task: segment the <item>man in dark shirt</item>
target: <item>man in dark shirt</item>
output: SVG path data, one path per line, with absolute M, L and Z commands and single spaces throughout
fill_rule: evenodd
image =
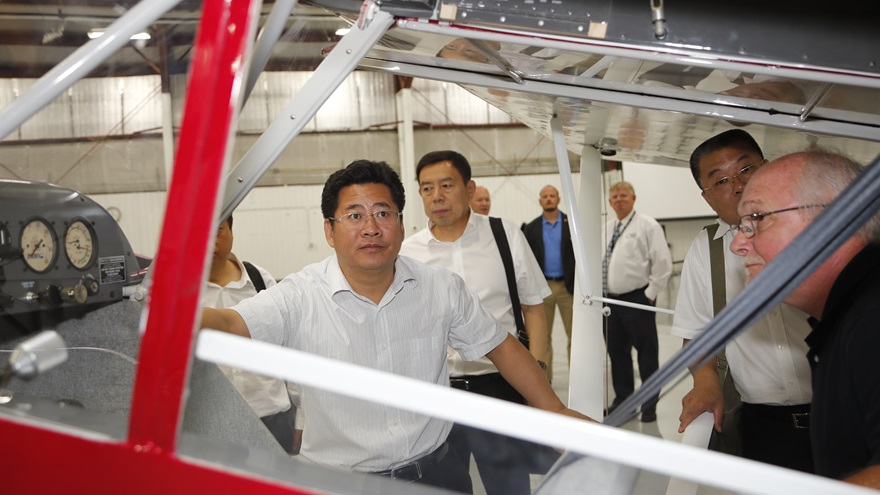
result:
M 810 314 L 813 331 L 807 338 L 810 349 L 808 357 L 813 373 L 813 400 L 811 412 L 811 437 L 817 474 L 880 489 L 880 368 L 876 362 L 880 339 L 880 218 L 876 216 L 839 248 L 802 283 L 786 297 L 784 301 Z M 841 155 L 815 149 L 783 156 L 760 169 L 746 186 L 738 210 L 741 216 L 739 231 L 731 246 L 734 252 L 744 257 L 743 264 L 752 279 L 818 216 L 861 171 L 861 165 Z

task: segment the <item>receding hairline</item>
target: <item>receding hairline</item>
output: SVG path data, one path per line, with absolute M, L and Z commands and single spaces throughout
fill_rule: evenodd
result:
M 621 189 L 626 189 L 635 196 L 634 186 L 633 188 L 632 184 L 626 181 L 619 181 L 612 184 L 609 188 L 609 193 Z

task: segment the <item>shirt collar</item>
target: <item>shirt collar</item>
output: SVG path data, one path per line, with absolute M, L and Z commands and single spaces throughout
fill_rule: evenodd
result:
M 631 218 L 632 218 L 635 213 L 635 209 L 633 209 L 627 216 L 622 219 L 618 219 L 614 218 L 621 224 L 626 225 Z M 616 223 L 615 226 L 616 228 Z
M 334 254 L 328 264 L 326 271 L 327 281 L 331 294 L 336 294 L 340 292 L 349 292 L 353 294 L 357 294 L 351 287 L 344 275 L 339 264 L 337 255 Z M 403 288 L 405 283 L 410 281 L 417 285 L 417 279 L 408 265 L 398 256 L 395 262 L 395 275 L 391 285 L 386 293 L 399 293 Z
M 558 211 L 556 222 L 551 222 L 542 214 L 542 221 L 543 225 L 555 226 L 561 224 L 562 217 L 562 213 Z
M 326 270 L 327 282 L 331 292 L 333 294 L 343 291 L 347 291 L 354 292 L 341 270 L 337 255 L 334 254 L 329 261 Z
M 471 209 L 468 220 L 465 230 L 462 234 L 459 239 L 463 237 L 472 232 L 476 231 L 477 227 L 476 222 L 478 216 L 488 219 L 488 216 L 478 214 Z M 445 242 L 437 240 L 433 233 L 432 227 L 433 229 L 434 223 L 429 219 L 427 230 L 428 238 L 428 242 Z
M 236 264 L 239 268 L 241 274 L 239 279 L 231 281 L 223 287 L 233 289 L 243 288 L 249 285 L 255 288 L 255 286 L 248 275 L 245 267 L 241 261 L 237 257 L 234 253 L 230 253 L 228 259 Z M 220 287 L 219 285 L 209 281 L 207 281 L 208 286 Z
M 732 235 L 736 235 L 736 231 L 732 227 L 732 226 L 720 218 L 715 220 L 719 226 L 714 235 L 713 240 L 722 237 L 728 233 L 732 233 Z

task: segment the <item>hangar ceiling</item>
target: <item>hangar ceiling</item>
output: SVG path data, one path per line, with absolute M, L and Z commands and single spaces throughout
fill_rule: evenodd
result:
M 137 1 L 91 0 L 74 1 L 56 0 L 4 0 L 0 5 L 0 70 L 0 78 L 38 78 L 89 40 L 89 31 L 104 29 L 134 5 Z M 159 74 L 159 69 L 166 61 L 170 74 L 185 73 L 190 58 L 201 8 L 201 1 L 182 0 L 177 7 L 165 14 L 146 31 L 151 37 L 147 40 L 133 40 L 125 50 L 121 50 L 92 73 L 91 77 Z M 298 4 L 287 24 L 286 31 L 275 48 L 266 70 L 313 70 L 321 60 L 321 50 L 340 39 L 335 30 L 348 26 L 345 21 L 318 8 Z M 263 1 L 261 21 L 265 20 L 274 5 L 274 0 Z

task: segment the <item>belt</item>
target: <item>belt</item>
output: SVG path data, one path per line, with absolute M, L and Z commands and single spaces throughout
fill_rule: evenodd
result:
M 434 451 L 408 464 L 392 469 L 373 473 L 382 476 L 387 476 L 393 479 L 411 482 L 417 481 L 423 478 L 429 470 L 437 466 L 443 460 L 449 449 L 449 442 L 444 442 L 441 446 Z
M 467 375 L 456 377 L 450 377 L 450 387 L 461 390 L 470 391 L 476 388 L 480 388 L 497 384 L 504 384 L 505 382 L 499 372 L 480 375 Z
M 763 404 L 757 404 L 743 403 L 743 408 L 752 410 L 758 416 L 778 422 L 790 424 L 795 429 L 810 429 L 810 404 L 787 406 L 779 406 Z
M 619 294 L 613 293 L 607 293 L 606 296 L 610 298 L 616 299 L 620 299 L 631 296 L 642 294 L 646 290 L 648 286 L 647 285 L 628 292 Z
M 565 280 L 564 276 L 559 276 L 561 277 L 545 277 L 546 280 L 551 281 L 563 281 Z

